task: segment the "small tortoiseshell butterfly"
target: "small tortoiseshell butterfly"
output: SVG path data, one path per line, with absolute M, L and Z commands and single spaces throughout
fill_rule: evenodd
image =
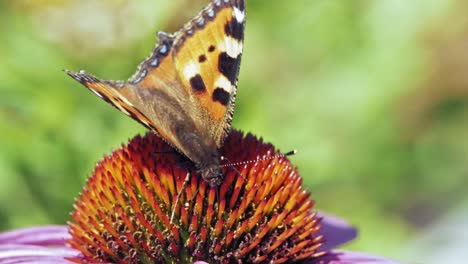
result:
M 237 81 L 243 46 L 245 19 L 245 0 L 214 0 L 178 31 L 173 34 L 158 32 L 159 41 L 149 57 L 140 64 L 136 73 L 127 81 L 117 81 L 101 80 L 83 71 L 76 73 L 65 70 L 67 74 L 74 78 L 104 100 L 156 133 L 175 149 L 182 153 L 192 161 L 201 172 L 202 178 L 212 186 L 219 186 L 223 179 L 220 164 L 221 157 L 218 151 L 229 132 L 233 113 L 237 86 Z

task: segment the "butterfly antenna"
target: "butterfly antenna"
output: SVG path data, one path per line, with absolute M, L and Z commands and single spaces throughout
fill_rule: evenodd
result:
M 229 162 L 226 164 L 220 165 L 220 167 L 225 167 L 229 166 L 235 168 L 234 166 L 244 165 L 261 161 L 272 160 L 272 159 L 284 157 L 293 155 L 297 154 L 297 150 L 292 150 L 290 151 L 285 153 L 281 153 L 271 156 L 259 158 L 254 160 L 250 160 L 232 163 L 225 157 L 223 157 L 221 158 Z
M 177 208 L 177 206 L 180 200 L 182 194 L 186 187 L 188 182 L 189 182 L 190 178 L 190 173 L 187 173 L 186 177 L 185 178 L 181 189 L 178 193 L 174 204 L 172 208 L 170 220 L 170 224 L 172 225 L 173 224 L 173 220 L 175 216 L 175 212 Z
M 239 170 L 234 166 L 238 165 L 242 165 L 240 164 L 231 163 L 227 158 L 228 157 L 221 156 L 221 160 L 225 160 L 229 163 L 222 165 L 219 166 L 221 167 L 225 167 L 229 166 L 236 171 L 237 174 L 242 177 L 244 181 L 246 180 L 245 176 L 243 176 Z
M 291 151 L 284 153 L 277 154 L 273 156 L 260 158 L 258 159 L 245 161 L 237 162 L 233 163 L 228 160 L 227 157 L 222 156 L 221 159 L 221 160 L 225 160 L 229 163 L 225 164 L 219 166 L 222 167 L 228 167 L 228 166 L 235 170 L 238 174 L 240 176 L 245 180 L 246 180 L 245 176 L 242 175 L 240 171 L 236 168 L 236 166 L 248 164 L 253 163 L 260 161 L 271 160 L 277 158 L 289 156 L 294 155 L 297 153 L 297 150 L 291 150 Z

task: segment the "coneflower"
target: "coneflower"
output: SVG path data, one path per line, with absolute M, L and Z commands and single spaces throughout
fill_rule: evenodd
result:
M 364 260 L 373 261 L 367 263 L 391 263 L 379 258 L 352 252 L 332 251 L 333 247 L 352 239 L 356 233 L 354 229 L 345 223 L 331 217 L 320 215 L 313 211 L 314 202 L 307 191 L 302 188 L 302 179 L 293 165 L 270 144 L 266 144 L 249 134 L 244 136 L 240 132 L 232 131 L 220 152 L 232 165 L 224 166 L 224 181 L 219 187 L 211 187 L 203 180 L 190 162 L 173 150 L 152 132 L 142 137 L 138 136 L 99 162 L 76 202 L 68 228 L 62 227 L 35 228 L 0 234 L 0 260 L 29 259 L 34 261 L 34 250 L 43 248 L 42 263 L 65 263 L 70 261 L 80 263 L 293 263 L 360 263 Z M 41 235 L 43 240 L 35 241 L 35 235 Z M 69 235 L 64 235 L 65 230 L 69 230 Z M 72 248 L 64 248 L 67 243 Z

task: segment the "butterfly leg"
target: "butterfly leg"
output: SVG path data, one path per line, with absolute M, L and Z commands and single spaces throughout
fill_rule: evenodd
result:
M 186 187 L 188 182 L 189 182 L 190 178 L 190 174 L 188 171 L 187 173 L 183 183 L 182 187 L 178 193 L 174 204 L 172 208 L 170 220 L 170 224 L 173 224 L 173 220 L 175 215 L 175 212 L 177 208 L 177 206 L 180 200 L 182 194 Z

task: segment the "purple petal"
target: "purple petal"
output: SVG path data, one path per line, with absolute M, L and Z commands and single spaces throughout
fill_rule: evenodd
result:
M 331 215 L 325 214 L 321 212 L 317 216 L 322 217 L 321 228 L 318 234 L 324 236 L 325 241 L 324 245 L 319 250 L 330 250 L 338 246 L 348 242 L 356 238 L 357 234 L 357 230 L 352 226 L 343 220 Z
M 343 251 L 332 251 L 318 260 L 316 260 L 311 262 L 311 264 L 370 264 L 399 264 L 399 263 L 382 257 L 376 256 L 371 255 L 359 252 Z
M 71 263 L 64 258 L 77 258 L 80 253 L 73 249 L 64 246 L 58 247 L 47 247 L 34 245 L 6 244 L 4 245 L 0 245 L 0 263 L 37 263 L 59 263 Z
M 61 257 L 16 257 L 18 258 L 14 258 L 6 259 L 7 260 L 0 259 L 0 263 L 3 264 L 20 264 L 25 263 L 32 264 L 70 264 L 75 263 L 70 261 L 69 261 Z
M 34 227 L 19 229 L 11 231 L 0 233 L 0 245 L 5 244 L 16 244 L 39 245 L 47 246 L 58 245 L 65 245 L 65 240 L 69 239 L 68 228 L 65 226 L 45 226 L 41 227 Z

